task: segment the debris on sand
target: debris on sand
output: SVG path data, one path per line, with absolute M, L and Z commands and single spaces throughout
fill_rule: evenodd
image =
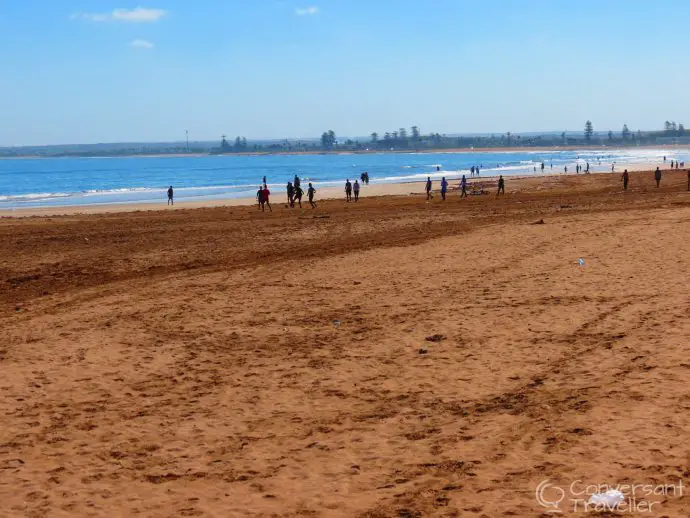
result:
M 428 349 L 424 347 L 423 347 L 418 350 L 418 354 L 423 355 L 427 354 L 428 353 Z
M 426 341 L 430 342 L 434 342 L 437 343 L 442 341 L 445 340 L 445 336 L 444 336 L 440 334 L 434 334 L 434 335 L 426 337 Z
M 537 221 L 532 223 L 534 225 L 541 225 L 545 224 L 545 221 L 542 219 L 541 219 Z

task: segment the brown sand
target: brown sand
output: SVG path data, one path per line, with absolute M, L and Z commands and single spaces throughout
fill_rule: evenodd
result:
M 652 188 L 650 173 L 632 174 L 632 191 L 622 194 L 618 174 L 507 182 L 507 197 L 484 196 L 427 203 L 420 196 L 368 198 L 356 205 L 334 200 L 300 212 L 275 204 L 273 215 L 242 207 L 0 220 L 0 369 L 0 517 L 148 516 L 320 516 L 359 517 L 474 516 L 548 516 L 535 500 L 535 487 L 547 477 L 555 484 L 690 483 L 690 340 L 690 194 L 685 191 L 685 173 L 665 173 L 663 189 Z M 688 496 L 646 497 L 658 505 L 647 516 L 688 516 Z

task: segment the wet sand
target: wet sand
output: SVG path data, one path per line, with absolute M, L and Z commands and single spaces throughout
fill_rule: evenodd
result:
M 270 215 L 245 206 L 0 219 L 0 369 L 0 516 L 55 517 L 94 516 L 312 516 L 316 517 L 547 516 L 535 500 L 535 487 L 545 479 L 563 487 L 580 480 L 584 484 L 690 484 L 690 290 L 690 199 L 685 172 L 665 172 L 661 190 L 654 187 L 650 172 L 632 174 L 630 192 L 622 193 L 619 175 L 567 176 L 508 181 L 506 197 L 477 196 L 425 202 L 422 195 L 369 197 L 351 205 L 335 199 L 301 211 L 276 203 Z M 686 516 L 688 496 L 646 497 L 658 505 L 647 516 Z

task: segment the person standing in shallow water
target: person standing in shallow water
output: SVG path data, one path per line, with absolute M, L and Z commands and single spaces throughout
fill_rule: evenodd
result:
M 167 191 L 167 199 L 168 197 L 167 204 L 170 205 L 174 205 L 174 194 L 173 187 L 169 185 L 169 189 Z
M 659 167 L 657 167 L 655 172 L 655 176 L 656 186 L 658 188 L 660 187 L 660 183 L 662 176 L 662 175 L 661 171 Z
M 353 187 L 354 195 L 354 201 L 357 202 L 358 202 L 360 190 L 360 185 L 356 179 Z
M 624 189 L 624 191 L 627 191 L 629 182 L 629 174 L 627 170 L 626 168 L 623 173 L 622 178 Z

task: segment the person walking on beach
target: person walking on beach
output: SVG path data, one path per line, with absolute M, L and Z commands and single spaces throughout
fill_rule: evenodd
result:
M 167 205 L 174 205 L 174 193 L 172 185 L 171 187 L 170 185 L 167 191 Z
M 615 170 L 615 162 L 613 162 L 611 168 L 611 172 L 614 172 Z
M 294 187 L 294 195 L 292 204 L 293 208 L 295 199 L 298 203 L 300 208 L 302 208 L 301 201 L 304 191 L 299 186 L 295 186 L 297 187 Z
M 448 183 L 445 177 L 443 177 L 441 181 L 441 192 L 442 200 L 445 201 L 446 197 L 447 187 L 448 189 Z
M 256 196 L 257 201 L 259 210 L 264 211 L 263 188 L 262 186 L 259 186 Z
M 350 202 L 352 198 L 352 185 L 349 180 L 350 179 L 347 179 L 345 184 L 346 202 Z
M 353 187 L 354 195 L 354 201 L 357 202 L 358 202 L 359 195 L 360 191 L 360 184 L 359 184 L 356 179 Z
M 660 187 L 660 183 L 662 176 L 661 170 L 657 167 L 655 172 L 655 176 L 656 186 L 658 188 Z
M 429 200 L 433 197 L 431 193 L 432 187 L 432 182 L 429 176 L 426 183 L 425 191 L 426 189 L 427 198 L 425 199 Z
M 316 208 L 316 204 L 313 200 L 316 190 L 312 185 L 312 183 L 309 183 L 308 190 L 307 192 L 310 205 L 311 205 L 312 209 Z
M 568 174 L 566 173 L 568 173 L 568 169 L 567 165 L 565 166 L 564 167 L 564 173 Z
M 465 175 L 463 175 L 460 182 L 461 194 L 460 198 L 467 197 L 467 180 Z
M 475 172 L 475 167 L 473 166 L 471 166 L 471 177 L 473 177 Z
M 688 181 L 688 190 L 690 193 L 690 171 L 689 169 L 687 173 Z
M 498 182 L 498 189 L 497 196 L 499 196 L 501 194 L 505 195 L 504 183 L 504 179 L 502 175 L 500 175 Z
M 627 191 L 629 182 L 629 174 L 627 170 L 626 168 L 623 173 L 622 178 L 624 189 L 624 191 Z
M 288 204 L 290 207 L 294 207 L 294 188 L 291 181 L 290 183 L 288 180 L 287 186 L 287 190 Z
M 269 200 L 270 192 L 266 184 L 263 185 L 262 194 L 262 199 L 264 204 L 268 206 L 270 212 L 272 212 L 272 208 L 271 208 Z

